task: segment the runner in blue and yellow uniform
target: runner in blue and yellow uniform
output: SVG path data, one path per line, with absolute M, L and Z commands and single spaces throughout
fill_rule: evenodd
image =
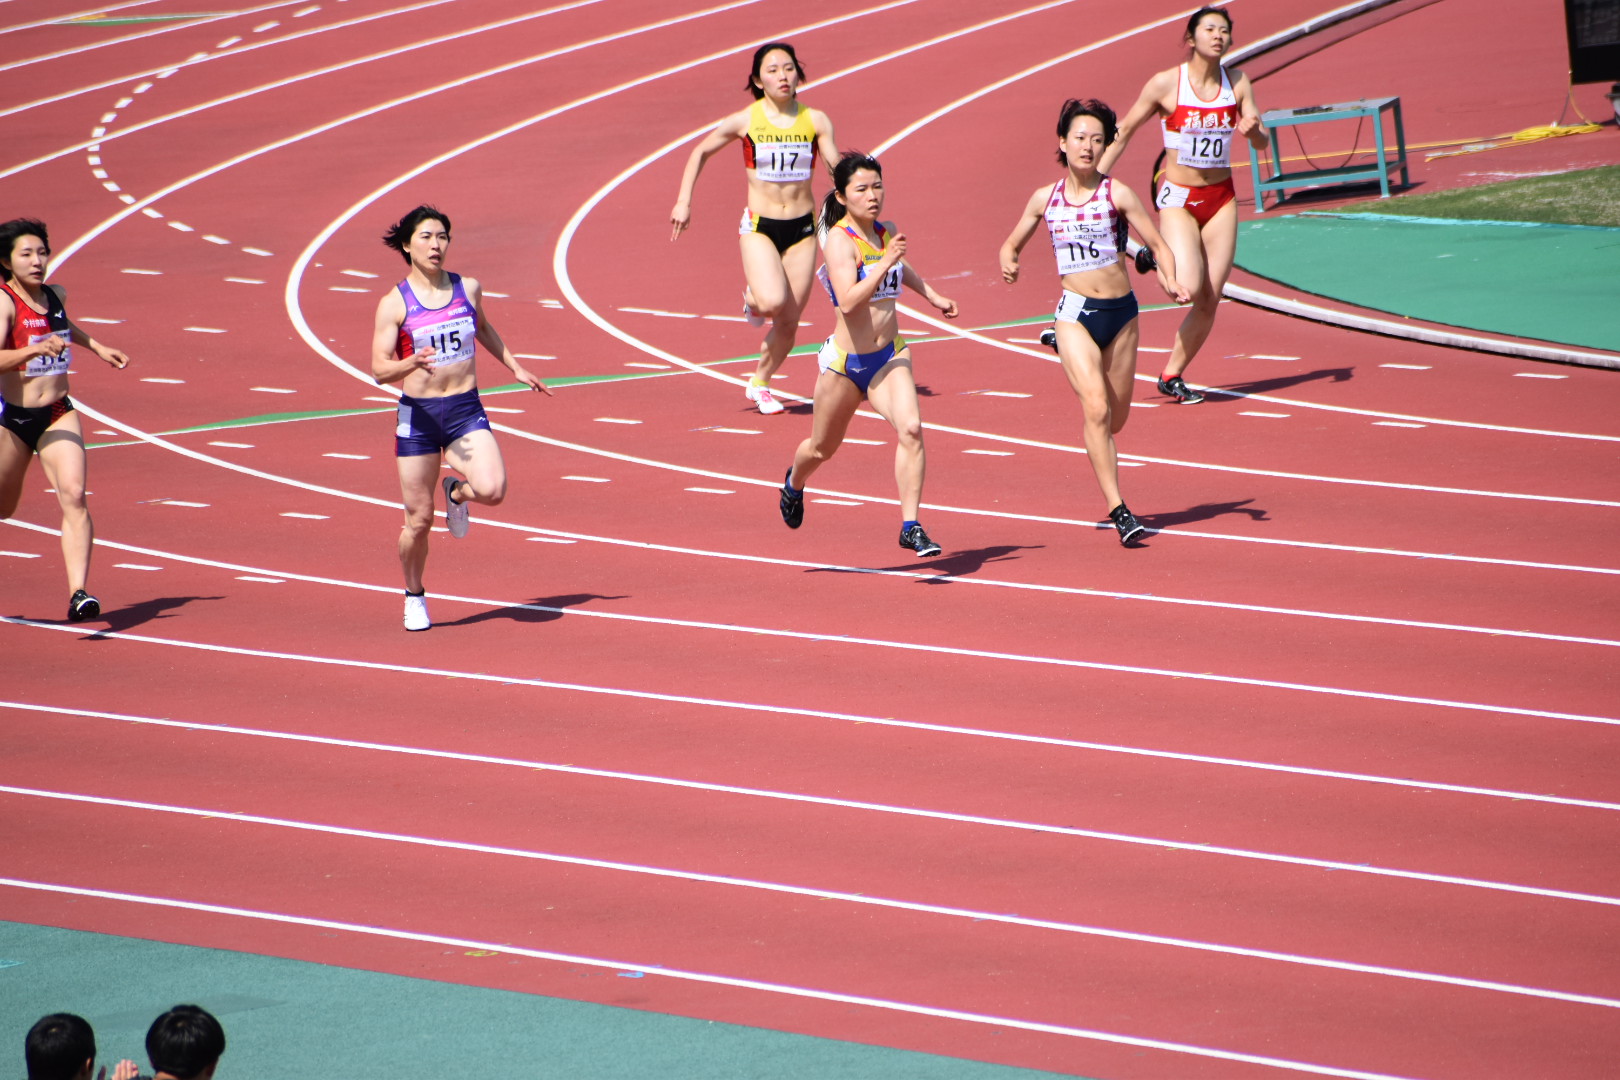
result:
M 671 213 L 672 241 L 689 226 L 691 201 L 697 177 L 707 159 L 733 141 L 742 140 L 749 196 L 739 229 L 745 279 L 744 313 L 751 325 L 762 326 L 768 317 L 773 325 L 762 342 L 760 360 L 745 393 L 764 415 L 779 413 L 784 407 L 773 397 L 769 383 L 795 344 L 800 314 L 811 292 L 815 258 L 812 177 L 818 156 L 831 170 L 838 157 L 832 126 L 825 114 L 798 103 L 796 95 L 804 75 L 790 44 L 770 43 L 756 50 L 748 88 L 756 99 L 750 107 L 726 117 L 693 149 L 683 174 L 678 199 Z
M 799 446 L 780 493 L 779 506 L 785 524 L 797 529 L 803 521 L 804 487 L 812 473 L 836 452 L 863 398 L 895 428 L 898 436 L 895 467 L 902 517 L 899 545 L 922 557 L 939 554 L 942 548 L 930 539 L 917 520 L 926 465 L 921 423 L 909 346 L 898 334 L 896 301 L 902 286 L 912 288 L 947 318 L 957 317 L 957 304 L 934 291 L 905 260 L 908 239 L 890 223 L 878 221 L 885 198 L 880 164 L 874 157 L 848 151 L 833 170 L 834 189 L 823 202 L 820 224 L 826 231 L 821 279 L 836 310 L 836 327 L 818 355 L 819 376 L 815 389 L 813 431 Z

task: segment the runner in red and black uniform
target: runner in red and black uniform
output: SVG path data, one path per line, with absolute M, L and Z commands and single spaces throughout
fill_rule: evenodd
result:
M 62 510 L 62 544 L 70 595 L 68 617 L 75 622 L 98 617 L 100 602 L 86 591 L 94 531 L 85 498 L 86 457 L 80 420 L 67 393 L 72 345 L 88 349 L 103 361 L 120 370 L 128 365 L 127 355 L 94 340 L 67 317 L 61 288 L 45 283 L 50 254 L 46 225 L 36 220 L 18 219 L 0 224 L 0 331 L 0 398 L 4 398 L 0 421 L 6 432 L 0 436 L 0 518 L 12 516 L 18 506 L 29 465 L 36 452 Z

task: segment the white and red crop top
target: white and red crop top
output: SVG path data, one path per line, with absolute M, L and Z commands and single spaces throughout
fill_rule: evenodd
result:
M 1162 120 L 1165 148 L 1176 151 L 1179 164 L 1199 169 L 1230 168 L 1230 150 L 1232 137 L 1239 114 L 1235 93 L 1224 68 L 1220 69 L 1220 90 L 1213 99 L 1206 101 L 1198 97 L 1190 82 L 1187 63 L 1179 65 L 1176 108 L 1169 118 Z

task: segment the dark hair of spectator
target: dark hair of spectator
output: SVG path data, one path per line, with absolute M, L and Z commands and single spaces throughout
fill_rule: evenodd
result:
M 444 227 L 447 234 L 451 232 L 451 222 L 447 215 L 430 205 L 423 204 L 413 209 L 392 226 L 382 237 L 383 244 L 400 252 L 408 265 L 411 260 L 406 248 L 417 228 L 426 220 L 438 220 Z
M 1189 42 L 1193 40 L 1195 32 L 1201 20 L 1208 15 L 1215 15 L 1225 20 L 1229 33 L 1233 28 L 1233 21 L 1229 13 L 1223 7 L 1205 6 L 1197 10 L 1189 19 L 1186 25 L 1185 40 Z
M 1108 106 L 1097 99 L 1067 99 L 1062 106 L 1057 127 L 1057 134 L 1060 139 L 1067 139 L 1073 121 L 1079 116 L 1089 116 L 1098 120 L 1102 127 L 1105 147 L 1114 142 L 1118 131 L 1116 113 Z M 1056 154 L 1058 164 L 1067 165 L 1066 155 L 1060 148 Z
M 790 57 L 798 71 L 801 84 L 805 78 L 805 70 L 796 55 L 793 46 L 787 43 L 773 42 L 761 46 L 754 54 L 751 72 L 747 87 L 755 99 L 760 99 L 765 96 L 763 88 L 759 83 L 762 67 L 766 56 L 773 51 L 783 51 Z
M 96 1055 L 96 1045 L 92 1028 L 84 1019 L 74 1014 L 58 1013 L 45 1016 L 35 1023 L 26 1036 L 25 1053 L 28 1080 L 75 1080 L 88 1061 L 93 1061 Z M 7 252 L 12 241 L 7 242 Z
M 0 224 L 0 265 L 7 279 L 12 275 L 11 254 L 17 241 L 26 236 L 37 236 L 43 243 L 48 255 L 50 248 L 46 225 L 42 222 L 34 219 L 18 218 Z
M 227 1047 L 223 1029 L 213 1016 L 197 1005 L 177 1005 L 154 1021 L 146 1036 L 146 1049 L 154 1071 L 166 1072 L 180 1080 L 193 1080 L 215 1063 Z
M 830 230 L 846 213 L 846 209 L 837 196 L 846 190 L 855 172 L 864 169 L 873 171 L 881 178 L 883 169 L 877 159 L 861 151 L 847 150 L 842 153 L 833 171 L 833 187 L 824 198 L 819 219 L 819 226 L 822 231 Z

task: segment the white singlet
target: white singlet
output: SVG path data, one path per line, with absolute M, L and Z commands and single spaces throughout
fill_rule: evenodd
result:
M 1220 91 L 1209 102 L 1199 98 L 1190 83 L 1187 63 L 1179 65 L 1176 109 L 1168 119 L 1161 119 L 1165 148 L 1177 151 L 1177 159 L 1180 164 L 1199 169 L 1230 168 L 1230 150 L 1232 137 L 1239 114 L 1235 93 L 1224 69 L 1220 68 Z

